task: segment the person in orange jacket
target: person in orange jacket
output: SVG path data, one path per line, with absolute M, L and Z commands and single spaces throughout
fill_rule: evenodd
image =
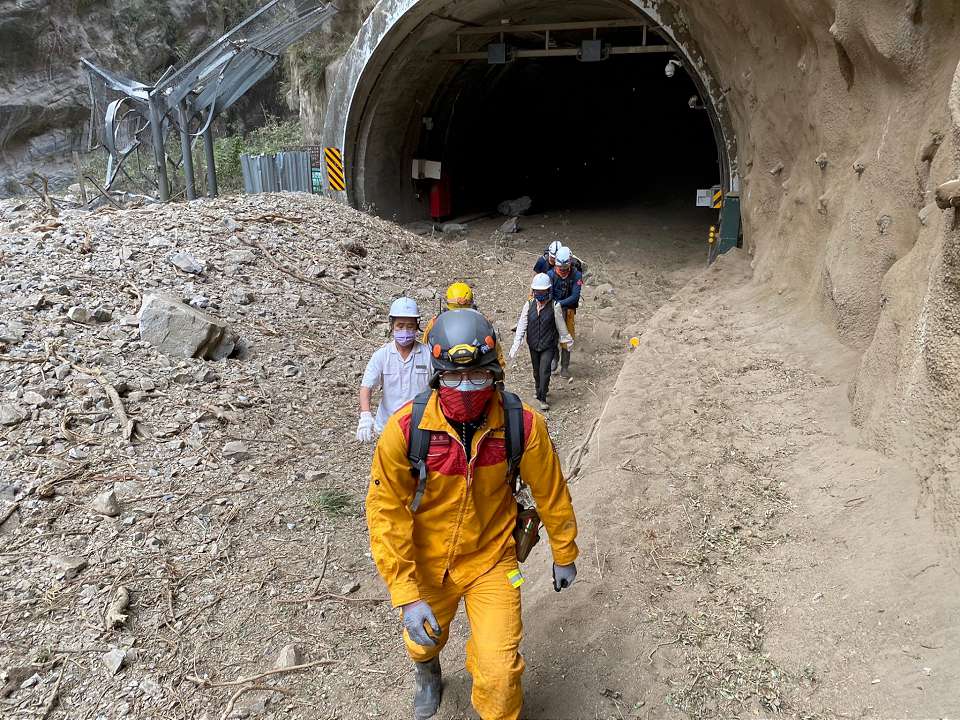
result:
M 440 652 L 447 641 L 450 623 L 462 598 L 471 627 L 466 666 L 473 678 L 472 703 L 482 720 L 517 720 L 522 708 L 521 678 L 525 664 L 518 650 L 522 635 L 519 570 L 514 535 L 518 510 L 508 472 L 504 397 L 494 385 L 502 375 L 495 350 L 496 341 L 492 325 L 474 309 L 440 314 L 430 336 L 434 371 L 418 428 L 411 428 L 414 407 L 422 398 L 400 409 L 388 420 L 375 451 L 365 508 L 373 558 L 388 588 L 392 604 L 402 612 L 405 646 L 415 665 L 414 717 L 423 720 L 436 714 L 441 700 Z M 550 541 L 553 558 L 553 583 L 557 592 L 572 585 L 576 577 L 576 519 L 559 460 L 542 415 L 522 405 L 523 451 L 519 464 L 520 475 L 530 489 Z M 422 481 L 411 474 L 410 446 L 413 429 L 430 432 Z

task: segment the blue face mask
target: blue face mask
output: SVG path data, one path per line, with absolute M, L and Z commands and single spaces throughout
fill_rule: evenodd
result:
M 548 291 L 544 292 L 535 292 L 533 295 L 534 299 L 541 303 L 546 301 L 550 299 L 551 293 Z
M 412 330 L 397 329 L 393 331 L 393 336 L 396 343 L 402 347 L 409 347 L 414 343 L 416 336 L 416 331 Z

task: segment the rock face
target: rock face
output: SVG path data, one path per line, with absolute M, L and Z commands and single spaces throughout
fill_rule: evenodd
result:
M 144 297 L 139 317 L 140 334 L 142 339 L 150 343 L 160 351 L 168 355 L 180 357 L 220 360 L 230 356 L 234 351 L 238 338 L 225 324 L 205 313 L 164 294 L 150 294 Z
M 80 70 L 79 57 L 87 57 L 102 67 L 147 83 L 154 81 L 170 64 L 181 64 L 180 55 L 192 56 L 245 16 L 245 9 L 257 5 L 244 3 L 128 0 L 108 3 L 54 0 L 20 0 L 0 3 L 0 149 L 0 198 L 24 192 L 17 181 L 35 169 L 44 173 L 53 188 L 64 189 L 77 180 L 70 153 L 74 150 L 84 152 L 88 146 L 89 97 L 86 73 Z M 261 101 L 275 114 L 285 110 L 278 105 L 277 84 L 268 82 L 253 90 L 229 112 L 232 118 L 262 119 Z

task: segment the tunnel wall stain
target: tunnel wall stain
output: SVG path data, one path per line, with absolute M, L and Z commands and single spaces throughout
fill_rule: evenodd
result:
M 665 28 L 696 72 L 722 123 L 732 171 L 742 184 L 745 249 L 752 257 L 754 280 L 791 292 L 816 320 L 831 325 L 844 342 L 863 351 L 861 368 L 849 387 L 853 418 L 870 444 L 909 457 L 923 473 L 960 478 L 957 425 L 960 421 L 960 242 L 953 210 L 942 212 L 931 205 L 935 185 L 960 175 L 960 90 L 954 76 L 960 52 L 957 5 L 949 0 L 880 0 L 868 3 L 845 0 L 745 0 L 735 3 L 706 3 L 693 0 L 640 0 L 633 4 Z M 349 146 L 346 120 L 357 97 L 364 99 L 393 51 L 441 3 L 382 0 L 368 19 L 341 67 L 325 125 L 325 135 Z M 351 159 L 347 160 L 363 165 L 362 153 Z

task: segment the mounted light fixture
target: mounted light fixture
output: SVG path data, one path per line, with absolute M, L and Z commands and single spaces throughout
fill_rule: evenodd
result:
M 665 67 L 665 73 L 666 77 L 670 78 L 674 77 L 677 69 L 682 67 L 681 61 L 675 58 L 671 58 L 667 63 Z

